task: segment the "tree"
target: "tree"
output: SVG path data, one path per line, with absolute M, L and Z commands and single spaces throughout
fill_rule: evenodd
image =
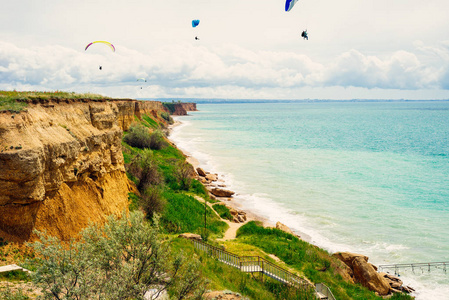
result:
M 38 233 L 41 241 L 32 244 L 37 254 L 37 269 L 33 276 L 33 281 L 42 288 L 43 299 L 143 299 L 146 291 L 157 288 L 157 292 L 168 291 L 177 299 L 197 298 L 204 293 L 204 282 L 198 269 L 199 263 L 196 259 L 191 259 L 187 262 L 184 254 L 180 253 L 175 255 L 171 253 L 168 240 L 164 242 L 159 236 L 158 219 L 154 218 L 152 226 L 145 222 L 143 212 L 136 211 L 129 214 L 124 213 L 121 219 L 113 216 L 108 217 L 108 221 L 104 226 L 92 225 L 83 231 L 78 241 L 72 240 L 69 244 L 64 244 L 57 238 Z

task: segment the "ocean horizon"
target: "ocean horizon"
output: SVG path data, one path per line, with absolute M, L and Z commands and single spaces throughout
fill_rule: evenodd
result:
M 198 103 L 197 111 L 176 119 L 183 123 L 173 129 L 170 137 L 182 151 L 194 157 L 205 170 L 217 173 L 230 189 L 236 192 L 235 201 L 245 210 L 250 211 L 274 223 L 280 221 L 298 233 L 306 240 L 331 252 L 348 251 L 367 255 L 373 265 L 449 261 L 449 101 L 413 101 L 321 101 L 237 103 Z M 399 271 L 404 284 L 416 289 L 416 299 L 446 299 L 449 292 L 449 274 L 442 270 L 417 269 L 412 271 Z

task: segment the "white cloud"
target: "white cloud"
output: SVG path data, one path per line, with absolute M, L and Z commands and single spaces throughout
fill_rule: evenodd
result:
M 33 89 L 49 89 L 95 91 L 113 91 L 129 97 L 168 97 L 173 96 L 239 98 L 302 98 L 297 91 L 302 88 L 326 88 L 333 87 L 398 90 L 416 90 L 449 89 L 449 52 L 446 44 L 431 48 L 417 44 L 417 53 L 398 51 L 382 58 L 352 50 L 341 54 L 333 61 L 326 64 L 314 61 L 306 55 L 279 51 L 253 51 L 229 44 L 221 47 L 207 47 L 188 44 L 170 45 L 144 53 L 122 47 L 114 53 L 105 47 L 80 51 L 60 46 L 31 47 L 26 48 L 3 42 L 0 45 L 0 88 L 7 89 L 25 87 Z M 438 56 L 438 59 L 428 59 L 432 64 L 422 62 L 419 53 L 424 53 L 428 56 Z M 147 77 L 147 83 L 137 82 L 140 77 Z M 99 70 L 98 65 L 102 65 L 103 69 Z

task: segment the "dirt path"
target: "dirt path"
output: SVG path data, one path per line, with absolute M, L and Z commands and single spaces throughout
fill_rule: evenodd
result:
M 228 220 L 222 219 L 221 218 L 218 214 L 213 208 L 213 204 L 206 202 L 207 204 L 218 217 L 229 225 L 229 227 L 225 233 L 223 238 L 219 239 L 216 240 L 220 241 L 231 240 L 236 238 L 236 233 L 239 228 L 246 223 L 235 223 Z M 198 196 L 194 196 L 199 202 L 204 203 L 205 201 L 202 197 Z
M 236 233 L 239 228 L 246 223 L 234 223 L 227 220 L 222 220 L 225 221 L 229 226 L 229 227 L 227 231 L 225 233 L 223 238 L 219 239 L 216 240 L 221 241 L 231 240 L 236 238 Z

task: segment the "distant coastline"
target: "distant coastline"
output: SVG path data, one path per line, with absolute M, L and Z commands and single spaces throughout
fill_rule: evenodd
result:
M 136 98 L 136 100 L 149 101 L 156 101 L 167 102 L 178 101 L 191 103 L 204 104 L 222 104 L 227 103 L 231 104 L 242 103 L 341 103 L 353 103 L 358 102 L 362 103 L 377 102 L 441 102 L 449 102 L 449 99 L 428 99 L 430 100 L 422 99 L 418 100 L 402 99 L 347 99 L 343 100 L 327 99 L 287 99 L 283 100 L 275 99 L 236 99 L 214 98 L 207 99 L 205 98 Z

